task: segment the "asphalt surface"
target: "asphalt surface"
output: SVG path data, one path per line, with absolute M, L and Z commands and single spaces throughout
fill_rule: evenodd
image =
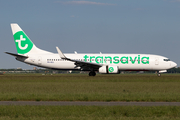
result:
M 60 101 L 0 101 L 0 105 L 39 105 L 56 106 L 71 106 L 75 105 L 80 106 L 180 106 L 180 102 L 79 102 L 81 101 L 76 102 Z

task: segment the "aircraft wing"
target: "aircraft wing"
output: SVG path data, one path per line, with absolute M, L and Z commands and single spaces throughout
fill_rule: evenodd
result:
M 28 58 L 28 56 L 25 56 L 17 54 L 6 52 L 5 53 L 13 56 L 16 57 Z
M 100 64 L 88 62 L 80 61 L 78 60 L 66 59 L 70 61 L 75 62 L 76 67 L 81 67 L 83 69 L 87 69 L 92 70 L 90 69 L 97 70 L 101 67 L 103 66 Z
M 88 62 L 78 60 L 74 60 L 66 57 L 57 46 L 56 48 L 61 59 L 65 59 L 76 63 L 73 63 L 77 66 L 75 67 L 81 67 L 82 69 L 93 70 L 97 70 L 104 65 L 100 64 Z

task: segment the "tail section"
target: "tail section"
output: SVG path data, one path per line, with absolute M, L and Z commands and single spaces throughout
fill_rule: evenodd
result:
M 34 44 L 25 33 L 19 26 L 20 25 L 13 23 L 15 24 L 11 24 L 12 33 L 13 33 L 14 40 L 17 50 L 18 54 L 49 54 L 50 52 L 45 51 L 38 48 L 34 45 Z

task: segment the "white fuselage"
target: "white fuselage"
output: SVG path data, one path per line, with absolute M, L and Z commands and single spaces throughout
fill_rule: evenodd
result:
M 174 67 L 177 65 L 176 63 L 171 61 L 167 58 L 162 56 L 157 55 L 145 54 L 63 54 L 68 58 L 70 58 L 76 60 L 83 61 L 105 65 L 111 65 L 118 66 L 118 69 L 121 70 L 136 70 L 140 71 L 157 70 L 157 71 L 166 70 Z M 74 62 L 66 60 L 60 58 L 58 54 L 31 54 L 28 55 L 29 58 L 25 59 L 17 58 L 17 60 L 33 65 L 47 68 L 58 69 L 65 69 L 72 70 L 76 69 L 77 70 L 81 68 L 75 66 Z
M 175 67 L 177 64 L 169 59 L 165 57 L 157 55 L 143 54 L 76 54 L 78 53 L 72 54 L 63 54 L 61 50 L 56 46 L 56 47 L 58 54 L 56 54 L 40 49 L 37 47 L 35 45 L 25 33 L 19 26 L 18 24 L 12 22 L 11 27 L 15 43 L 17 50 L 17 54 L 6 52 L 8 54 L 14 56 L 18 60 L 25 63 L 41 67 L 61 70 L 59 69 L 74 70 L 79 70 L 90 71 L 88 76 L 94 76 L 96 75 L 95 71 L 99 71 L 99 73 L 106 74 L 114 74 L 119 73 L 120 70 L 139 71 L 146 71 L 151 70 L 158 71 L 158 73 L 166 72 L 166 70 Z

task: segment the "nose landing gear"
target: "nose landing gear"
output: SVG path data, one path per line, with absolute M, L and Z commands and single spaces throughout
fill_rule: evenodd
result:
M 157 73 L 157 76 L 160 77 L 162 75 L 159 73 Z
M 157 76 L 160 77 L 161 75 L 161 74 L 158 70 L 157 72 Z

